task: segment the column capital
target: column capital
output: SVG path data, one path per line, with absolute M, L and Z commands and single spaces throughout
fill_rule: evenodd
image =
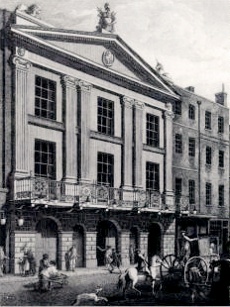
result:
M 135 100 L 134 105 L 135 108 L 138 109 L 143 110 L 145 106 L 145 103 L 137 100 Z
M 83 80 L 79 80 L 78 78 L 77 83 L 77 84 L 82 91 L 90 92 L 92 88 L 92 84 L 89 83 Z
M 22 70 L 26 71 L 32 66 L 31 62 L 30 62 L 27 60 L 17 56 L 14 56 L 12 59 L 12 63 L 14 64 L 16 68 Z
M 172 119 L 174 118 L 174 112 L 172 111 L 172 107 L 171 103 L 167 103 L 165 104 L 166 108 L 166 111 L 165 109 L 164 114 L 165 118 Z
M 127 96 L 122 96 L 121 101 L 122 105 L 127 108 L 132 108 L 134 104 L 135 100 L 134 99 Z
M 65 85 L 66 87 L 75 88 L 76 90 L 76 86 L 78 85 L 77 79 L 71 76 L 67 75 L 63 75 L 62 78 L 63 85 Z

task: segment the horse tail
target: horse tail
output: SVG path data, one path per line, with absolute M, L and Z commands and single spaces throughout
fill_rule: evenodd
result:
M 125 272 L 120 274 L 119 277 L 118 284 L 117 282 L 117 287 L 120 291 L 121 288 L 123 290 L 125 286 L 126 280 L 125 280 L 127 273 L 127 269 Z

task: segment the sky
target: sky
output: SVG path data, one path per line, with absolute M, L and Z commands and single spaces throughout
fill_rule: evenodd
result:
M 222 83 L 228 95 L 228 106 L 230 106 L 230 0 L 109 0 L 111 11 L 116 12 L 116 33 L 147 62 L 155 69 L 156 61 L 160 62 L 175 84 L 183 87 L 194 86 L 197 94 L 212 100 L 215 100 L 215 93 L 222 91 Z M 36 3 L 41 7 L 41 19 L 59 28 L 70 29 L 81 31 L 94 31 L 98 22 L 97 7 L 102 8 L 107 0 L 21 0 L 10 0 L 0 5 L 2 9 L 14 10 L 21 3 L 28 5 Z

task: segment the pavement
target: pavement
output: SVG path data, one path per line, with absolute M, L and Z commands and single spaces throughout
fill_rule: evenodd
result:
M 74 272 L 70 271 L 58 271 L 70 277 L 71 276 L 84 276 L 98 274 L 108 274 L 108 269 L 105 267 L 90 268 L 86 268 L 78 267 Z M 1 282 L 5 282 L 20 281 L 25 280 L 27 281 L 32 280 L 36 280 L 38 277 L 36 273 L 34 276 L 25 276 L 10 274 L 4 274 L 3 277 L 0 277 L 0 285 L 1 283 Z M 122 268 L 121 269 L 123 272 Z

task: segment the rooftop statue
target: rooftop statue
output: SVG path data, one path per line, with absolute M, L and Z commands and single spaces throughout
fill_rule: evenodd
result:
M 159 74 L 164 79 L 168 82 L 172 84 L 173 82 L 169 74 L 165 72 L 162 64 L 158 62 L 158 59 L 157 62 L 155 69 Z
M 105 3 L 104 8 L 105 9 L 104 11 L 100 8 L 98 8 L 98 12 L 99 22 L 96 28 L 98 32 L 102 32 L 103 29 L 111 33 L 113 33 L 115 32 L 115 28 L 114 26 L 116 22 L 116 13 L 110 11 L 110 8 L 109 3 Z
M 36 18 L 40 18 L 41 9 L 38 5 L 34 4 L 33 4 L 29 6 L 22 4 L 18 6 L 17 6 L 16 10 L 19 11 L 25 12 L 26 13 L 31 16 Z

